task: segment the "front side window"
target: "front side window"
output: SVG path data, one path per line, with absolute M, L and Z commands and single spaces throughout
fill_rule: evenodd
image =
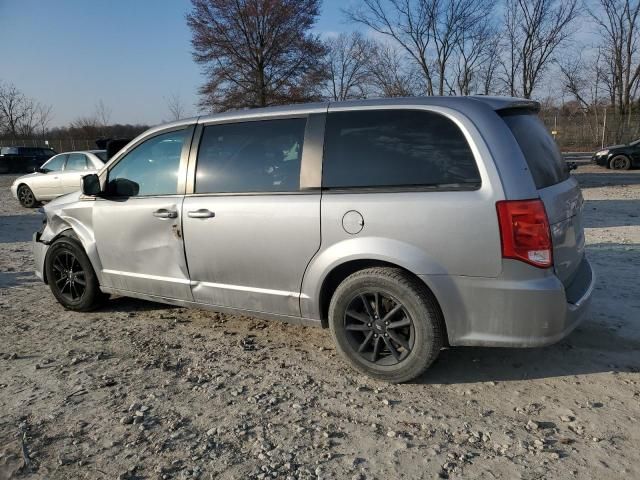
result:
M 195 193 L 237 193 L 260 192 L 288 192 L 300 190 L 300 169 L 306 119 L 302 118 L 258 121 L 206 126 L 200 144 L 197 161 L 195 189 Z
M 61 154 L 53 157 L 42 166 L 42 170 L 51 171 L 58 171 L 62 170 L 66 159 L 68 155 L 66 154 Z
M 80 153 L 70 153 L 65 167 L 65 171 L 70 171 L 87 170 L 87 160 L 85 155 Z
M 109 171 L 107 192 L 112 196 L 137 196 L 169 195 L 178 193 L 178 175 L 182 148 L 187 136 L 188 129 L 165 133 L 155 136 L 141 143 L 128 153 Z
M 472 189 L 478 188 L 481 180 L 473 154 L 467 141 L 459 127 L 447 117 L 433 112 L 409 110 L 374 110 L 330 113 L 327 119 L 322 184 L 324 188 L 379 187 L 413 187 L 430 186 Z

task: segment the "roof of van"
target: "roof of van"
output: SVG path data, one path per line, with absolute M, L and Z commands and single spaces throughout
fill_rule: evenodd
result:
M 429 96 L 384 98 L 315 103 L 298 104 L 239 110 L 235 110 L 199 117 L 198 122 L 206 122 L 212 120 L 220 120 L 230 117 L 248 117 L 282 113 L 306 113 L 326 111 L 327 108 L 336 109 L 352 107 L 386 107 L 396 105 L 427 105 L 457 107 L 468 107 L 470 103 L 480 102 L 494 110 L 523 109 L 538 111 L 540 107 L 539 103 L 532 100 L 514 97 L 475 95 L 477 96 Z M 188 123 L 194 119 L 185 119 L 177 123 Z

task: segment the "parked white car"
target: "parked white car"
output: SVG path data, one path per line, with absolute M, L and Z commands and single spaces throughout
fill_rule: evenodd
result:
M 48 201 L 65 194 L 80 190 L 80 181 L 83 176 L 91 173 L 95 173 L 102 168 L 106 159 L 106 150 L 91 150 L 87 151 L 68 152 L 55 155 L 42 165 L 37 172 L 22 176 L 16 179 L 11 187 L 12 194 L 25 208 L 32 208 L 42 201 Z

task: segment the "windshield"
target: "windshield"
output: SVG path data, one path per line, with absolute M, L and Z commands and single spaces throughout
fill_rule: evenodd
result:
M 636 139 L 638 140 L 635 140 L 631 142 L 630 141 L 630 145 L 634 146 L 638 144 L 640 144 L 640 139 Z

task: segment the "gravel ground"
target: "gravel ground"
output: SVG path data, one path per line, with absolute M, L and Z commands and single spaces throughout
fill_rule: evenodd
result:
M 0 478 L 102 479 L 167 478 L 280 478 L 284 479 L 545 478 L 640 478 L 637 449 L 640 444 L 640 302 L 638 287 L 640 260 L 640 171 L 620 174 L 585 165 L 576 174 L 584 188 L 588 253 L 599 279 L 591 312 L 583 325 L 558 345 L 532 350 L 457 348 L 444 351 L 432 368 L 415 383 L 391 386 L 355 374 L 336 354 L 327 331 L 120 298 L 113 299 L 102 309 L 89 315 L 65 311 L 32 273 L 30 237 L 40 224 L 39 214 L 21 208 L 8 192 L 12 177 L 0 175 Z

